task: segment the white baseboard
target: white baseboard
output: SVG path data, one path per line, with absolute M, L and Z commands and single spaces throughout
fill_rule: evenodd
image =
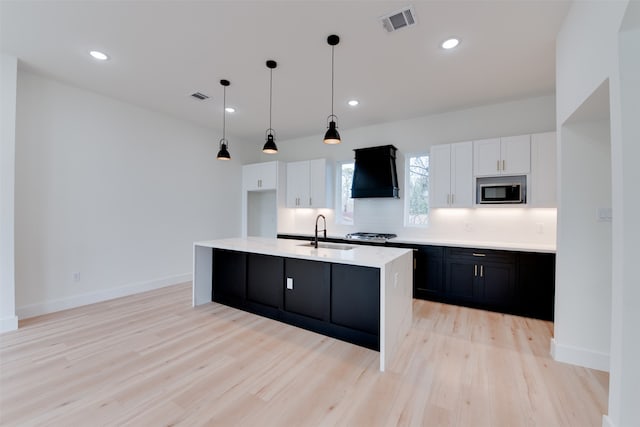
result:
M 175 275 L 149 281 L 136 283 L 116 288 L 97 291 L 44 302 L 35 304 L 32 304 L 16 308 L 16 314 L 21 319 L 37 316 L 108 300 L 135 294 L 185 282 L 192 280 L 192 273 Z
M 615 425 L 608 415 L 603 415 L 602 427 L 615 427 Z
M 573 346 L 560 344 L 553 338 L 551 338 L 550 351 L 552 358 L 557 361 L 571 364 L 593 369 L 609 372 L 609 355 L 607 354 L 590 350 Z
M 0 333 L 12 331 L 17 329 L 18 327 L 18 317 L 16 316 L 12 316 L 8 317 L 0 318 Z

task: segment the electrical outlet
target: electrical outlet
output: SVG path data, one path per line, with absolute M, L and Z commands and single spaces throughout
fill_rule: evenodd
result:
M 80 280 L 80 272 L 74 272 L 72 273 L 73 281 L 75 282 L 79 282 Z

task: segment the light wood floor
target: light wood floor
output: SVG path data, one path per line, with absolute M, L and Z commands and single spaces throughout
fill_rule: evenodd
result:
M 401 425 L 446 426 L 600 426 L 602 413 L 606 413 L 608 374 L 554 362 L 548 354 L 552 323 L 417 300 L 413 303 L 413 325 L 390 371 L 378 372 L 379 353 L 213 303 L 192 309 L 190 284 L 185 284 L 22 321 L 19 330 L 0 335 L 0 425 L 92 426 L 109 425 L 160 426 L 166 425 L 273 426 L 390 426 Z

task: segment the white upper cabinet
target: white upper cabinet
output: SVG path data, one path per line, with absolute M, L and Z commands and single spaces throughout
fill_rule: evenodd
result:
M 243 188 L 247 191 L 275 190 L 277 185 L 277 161 L 269 162 L 243 165 Z
M 539 133 L 531 135 L 531 178 L 528 190 L 528 201 L 532 207 L 557 207 L 556 193 L 557 165 L 556 132 Z
M 516 136 L 478 140 L 473 142 L 474 174 L 476 176 L 517 175 L 522 175 L 530 173 L 530 135 L 520 135 Z
M 456 207 L 471 207 L 473 203 L 473 177 L 472 173 L 473 161 L 473 142 L 462 142 L 460 143 L 448 144 L 432 146 L 430 150 L 430 196 L 429 204 L 431 208 Z
M 287 163 L 287 173 L 286 206 L 292 208 L 330 208 L 332 204 L 331 191 L 332 188 L 331 183 L 332 175 L 329 170 L 329 166 L 326 159 L 316 159 L 316 160 L 293 162 Z

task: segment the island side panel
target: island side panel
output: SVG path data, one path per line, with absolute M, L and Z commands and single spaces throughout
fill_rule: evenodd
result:
M 208 246 L 194 245 L 193 266 L 193 281 L 192 288 L 193 292 L 192 299 L 193 306 L 194 306 L 212 302 L 212 279 L 213 257 L 213 248 Z
M 380 306 L 381 312 L 380 323 L 380 371 L 384 371 L 391 363 L 402 341 L 409 331 L 412 320 L 413 256 L 412 252 L 407 253 L 386 264 L 381 270 L 381 302 Z

